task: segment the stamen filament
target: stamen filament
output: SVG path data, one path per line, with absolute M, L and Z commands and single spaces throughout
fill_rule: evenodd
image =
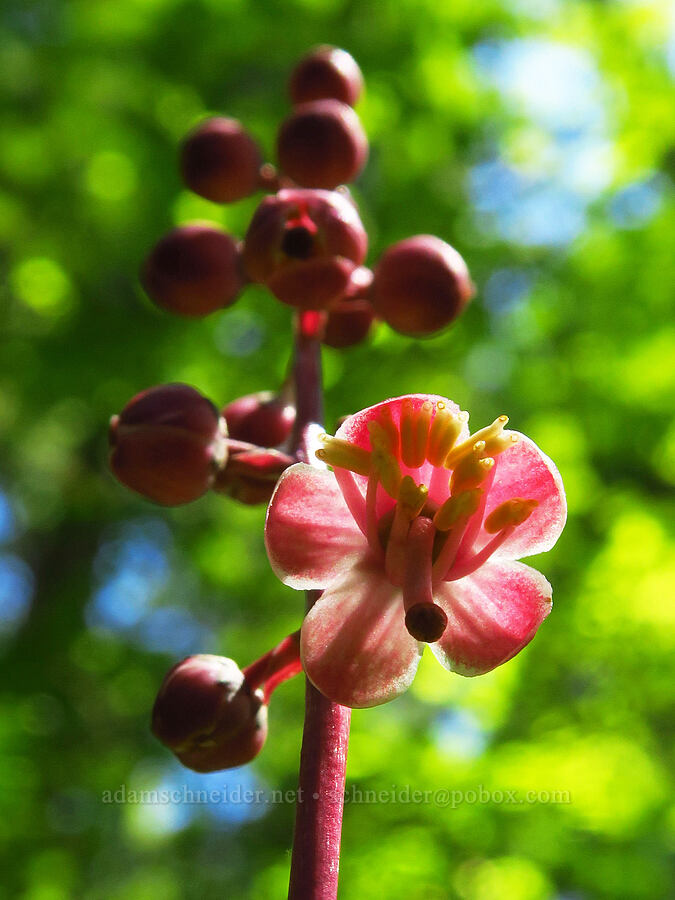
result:
M 454 563 L 461 543 L 468 524 L 469 518 L 458 520 L 449 532 L 440 552 L 437 558 L 433 564 L 432 573 L 432 581 L 434 585 L 445 579 Z
M 366 500 L 366 537 L 369 545 L 374 552 L 381 558 L 383 554 L 382 545 L 379 538 L 377 511 L 377 488 L 380 481 L 376 473 L 370 476 L 367 487 Z
M 457 580 L 471 574 L 483 565 L 514 531 L 517 526 L 513 525 L 509 525 L 493 538 L 476 554 L 459 565 L 451 569 L 442 580 L 449 581 Z

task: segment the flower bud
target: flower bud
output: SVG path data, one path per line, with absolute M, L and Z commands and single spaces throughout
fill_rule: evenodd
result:
M 252 760 L 261 750 L 267 735 L 267 711 L 261 692 L 252 690 L 242 672 L 233 660 L 209 654 L 200 654 L 186 659 L 174 666 L 166 676 L 156 699 L 152 714 L 152 732 L 187 767 L 199 772 L 209 772 L 239 766 Z
M 207 226 L 194 224 L 176 228 L 163 237 L 154 247 L 143 266 L 140 277 L 143 288 L 154 303 L 165 310 L 185 316 L 201 317 L 235 302 L 244 282 L 240 263 L 239 246 L 229 234 Z
M 359 67 L 351 55 L 344 50 L 329 46 L 319 46 L 306 55 L 293 69 L 289 83 L 289 94 L 294 105 L 322 99 L 334 99 L 353 107 L 360 96 L 363 86 L 363 77 Z
M 362 264 L 367 250 L 367 236 L 353 203 L 340 193 L 299 189 L 284 189 L 262 201 L 252 219 L 244 241 L 243 262 L 248 275 L 253 281 L 264 284 L 282 302 L 304 309 L 322 309 L 344 294 L 354 269 Z
M 236 119 L 214 117 L 205 121 L 187 136 L 182 148 L 180 165 L 182 177 L 186 186 L 199 195 L 217 203 L 230 203 L 251 195 L 258 187 L 259 173 L 262 162 L 261 153 L 256 143 Z
M 296 460 L 274 449 L 260 448 L 248 450 L 239 450 L 231 449 L 226 466 L 218 472 L 213 487 L 215 491 L 225 494 L 246 505 L 256 505 L 269 502 L 277 482 L 281 475 Z
M 226 458 L 225 426 L 213 404 L 192 387 L 182 384 L 170 384 L 151 388 L 137 395 L 128 403 L 119 416 L 112 416 L 109 434 L 111 471 L 121 483 L 155 502 L 166 505 L 179 505 L 197 499 L 211 487 L 218 467 Z
M 374 311 L 368 296 L 373 278 L 372 272 L 366 266 L 354 270 L 344 295 L 331 305 L 324 328 L 322 340 L 323 344 L 339 350 L 361 343 L 369 334 L 374 320 Z
M 296 414 L 295 407 L 288 403 L 280 396 L 268 391 L 241 396 L 223 408 L 222 414 L 227 424 L 229 437 L 234 440 L 245 442 L 263 447 L 276 447 L 284 443 L 289 436 L 294 425 Z
M 333 189 L 339 185 L 354 180 L 362 170 L 368 156 L 368 142 L 358 117 L 351 107 L 337 100 L 325 99 L 299 105 L 281 125 L 277 141 L 277 153 L 280 167 L 284 173 L 300 185 L 311 188 Z
M 372 296 L 375 312 L 395 330 L 408 336 L 422 336 L 430 334 L 446 326 L 458 316 L 471 298 L 474 291 L 465 262 L 456 250 L 437 237 L 422 235 L 409 238 L 389 247 L 375 267 Z

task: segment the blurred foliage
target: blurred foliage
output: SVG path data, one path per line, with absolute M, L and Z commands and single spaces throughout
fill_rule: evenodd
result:
M 106 420 L 140 389 L 164 381 L 188 381 L 220 403 L 279 383 L 288 361 L 289 313 L 255 288 L 231 310 L 192 323 L 161 314 L 140 294 L 135 277 L 143 253 L 170 224 L 196 218 L 215 220 L 241 236 L 256 199 L 220 209 L 182 191 L 175 166 L 177 140 L 205 112 L 240 117 L 272 154 L 289 67 L 309 46 L 326 41 L 349 49 L 363 67 L 368 87 L 359 109 L 372 141 L 370 163 L 355 190 L 371 234 L 371 263 L 389 243 L 413 233 L 437 233 L 464 253 L 478 288 L 476 301 L 452 331 L 417 343 L 381 328 L 371 345 L 325 355 L 328 421 L 389 396 L 415 391 L 438 392 L 459 401 L 479 425 L 504 412 L 558 462 L 570 496 L 570 522 L 555 551 L 534 562 L 554 583 L 555 611 L 530 647 L 504 668 L 472 681 L 449 675 L 427 658 L 409 694 L 384 708 L 355 712 L 347 789 L 354 792 L 344 815 L 342 897 L 530 900 L 671 897 L 675 818 L 672 789 L 675 656 L 672 487 L 675 483 L 674 176 L 675 23 L 668 2 L 532 0 L 288 0 L 283 4 L 234 0 L 5 0 L 0 9 L 0 259 L 7 274 L 0 287 L 0 639 L 4 668 L 0 702 L 0 839 L 5 896 L 34 900 L 285 896 L 293 818 L 293 803 L 237 803 L 235 789 L 294 790 L 302 719 L 302 679 L 286 684 L 273 698 L 269 744 L 253 767 L 201 778 L 182 771 L 148 734 L 148 712 L 164 670 L 182 654 L 217 650 L 246 664 L 299 624 L 304 599 L 275 581 L 263 553 L 263 509 L 240 508 L 215 495 L 176 511 L 155 508 L 118 487 L 106 470 Z M 103 803 L 104 792 L 183 785 L 230 790 L 230 802 L 194 804 Z M 367 791 L 481 790 L 540 792 L 538 802 L 459 802 L 367 801 Z M 555 791 L 569 792 L 569 803 L 552 802 Z

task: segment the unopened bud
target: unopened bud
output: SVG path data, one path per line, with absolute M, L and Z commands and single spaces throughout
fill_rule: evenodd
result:
M 229 203 L 251 195 L 258 188 L 259 172 L 262 162 L 261 153 L 256 143 L 237 120 L 223 117 L 214 117 L 203 122 L 187 136 L 182 148 L 181 159 L 181 174 L 186 185 L 196 193 L 216 203 Z
M 142 286 L 152 301 L 161 308 L 183 316 L 201 317 L 232 304 L 236 301 L 244 283 L 238 241 L 223 231 L 206 225 L 192 224 L 173 229 L 158 241 L 145 261 L 140 274 Z
M 300 104 L 282 124 L 278 135 L 277 150 L 280 169 L 296 183 L 304 187 L 332 190 L 342 183 L 352 181 L 363 170 L 368 154 L 368 142 L 358 116 L 351 107 L 334 99 L 323 99 Z
M 213 487 L 216 492 L 225 494 L 246 505 L 256 505 L 269 502 L 277 482 L 284 470 L 294 463 L 294 459 L 274 449 L 254 448 L 249 450 L 230 449 L 227 465 L 218 472 Z
M 165 505 L 179 505 L 197 499 L 211 487 L 218 467 L 224 462 L 227 451 L 225 442 L 226 428 L 215 406 L 195 389 L 185 384 L 169 384 L 148 389 L 134 397 L 118 416 L 112 416 L 109 433 L 111 470 L 117 479 L 129 488 L 158 503 Z
M 242 396 L 225 406 L 222 413 L 227 423 L 229 438 L 264 447 L 276 447 L 284 443 L 289 436 L 294 425 L 296 414 L 295 407 L 285 401 L 282 396 L 267 391 Z
M 242 672 L 232 659 L 206 654 L 201 654 L 187 658 L 173 667 L 166 676 L 156 699 L 152 714 L 152 730 L 155 736 L 176 755 L 185 766 L 199 772 L 208 772 L 239 766 L 252 760 L 261 750 L 267 735 L 267 709 L 260 691 L 251 689 Z
M 457 318 L 473 295 L 474 290 L 465 261 L 454 248 L 436 237 L 422 235 L 406 239 L 388 248 L 375 268 L 372 299 L 376 314 L 398 332 L 411 336 L 425 336 L 444 328 Z

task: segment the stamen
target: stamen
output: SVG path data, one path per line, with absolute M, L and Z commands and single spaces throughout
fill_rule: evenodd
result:
M 482 441 L 478 441 L 471 455 L 465 457 L 454 470 L 450 482 L 450 490 L 453 495 L 479 487 L 487 477 L 494 465 L 494 459 L 490 457 L 480 458 L 484 448 Z
M 397 499 L 402 476 L 398 463 L 394 455 L 388 448 L 389 441 L 387 436 L 382 434 L 382 429 L 378 427 L 376 423 L 368 423 L 373 450 L 371 456 L 372 470 L 376 472 L 385 491 L 393 498 Z M 371 425 L 376 426 L 370 429 Z
M 464 425 L 468 419 L 468 413 L 452 414 L 441 400 L 436 406 L 436 413 L 430 431 L 427 450 L 427 458 L 433 466 L 442 466 L 446 457 L 454 445 Z
M 485 531 L 491 534 L 494 534 L 509 526 L 517 526 L 526 521 L 534 510 L 540 503 L 534 499 L 528 499 L 514 498 L 503 503 L 495 508 L 487 517 L 484 523 Z
M 388 451 L 398 457 L 399 453 L 399 430 L 394 422 L 390 408 L 387 405 L 380 410 L 377 420 L 373 420 L 366 425 L 371 436 L 371 446 L 374 446 L 373 439 L 384 445 Z
M 320 437 L 324 447 L 316 451 L 317 458 L 331 466 L 346 469 L 361 475 L 370 476 L 372 469 L 370 452 L 347 441 L 325 434 Z
M 464 458 L 471 454 L 477 441 L 484 441 L 487 449 L 487 442 L 492 439 L 501 434 L 505 426 L 508 422 L 508 416 L 502 415 L 497 418 L 493 423 L 477 431 L 466 440 L 453 449 L 448 455 L 445 460 L 445 464 L 446 468 L 456 468 Z
M 447 625 L 447 616 L 442 608 L 434 603 L 432 589 L 432 551 L 436 531 L 431 520 L 424 518 L 417 518 L 411 525 L 406 547 L 405 570 L 403 582 L 403 599 L 406 612 L 405 622 L 407 630 L 417 640 L 427 642 L 437 641 L 443 634 Z
M 519 441 L 519 435 L 514 432 L 504 432 L 486 440 L 486 447 L 485 454 L 491 456 L 495 456 L 500 454 L 514 445 Z
M 445 501 L 435 514 L 433 521 L 436 528 L 440 531 L 448 531 L 460 518 L 468 518 L 475 513 L 480 503 L 483 492 L 479 487 L 456 494 Z
M 412 468 L 419 468 L 424 462 L 426 458 L 426 452 L 433 406 L 430 401 L 425 401 L 419 409 L 415 408 L 413 401 L 407 400 L 402 403 L 400 425 L 401 453 L 404 464 Z
M 424 484 L 416 485 L 411 476 L 403 476 L 399 489 L 398 504 L 404 514 L 410 522 L 417 517 L 425 505 L 428 498 L 428 489 Z

